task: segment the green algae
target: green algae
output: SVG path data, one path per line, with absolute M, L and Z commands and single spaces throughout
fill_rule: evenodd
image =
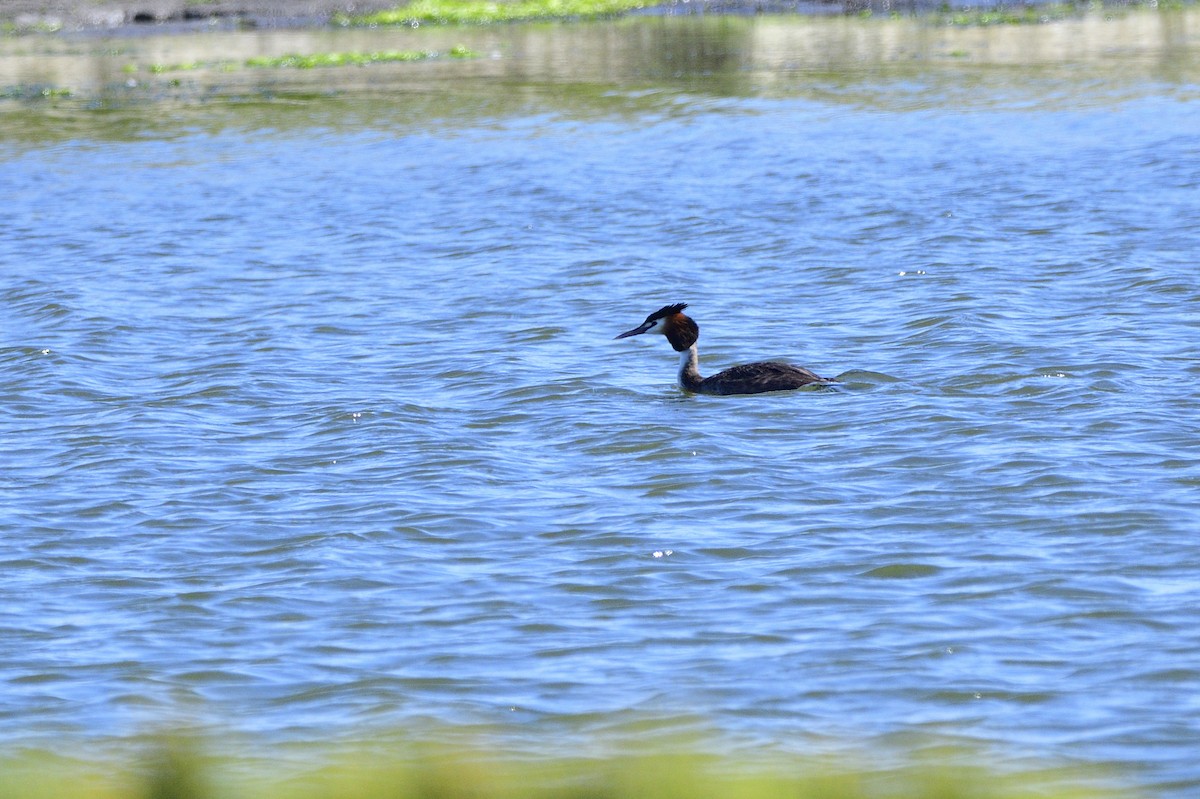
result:
M 467 59 L 479 57 L 477 53 L 466 47 L 459 45 L 444 51 L 422 50 L 352 51 L 339 52 L 291 53 L 278 56 L 261 56 L 248 58 L 240 62 L 228 60 L 192 61 L 169 64 L 154 63 L 145 67 L 146 71 L 154 75 L 201 70 L 216 70 L 230 72 L 241 68 L 254 69 L 310 69 L 343 67 L 400 62 L 412 62 L 442 58 Z M 140 66 L 132 63 L 124 66 L 123 71 L 129 74 L 139 72 Z
M 1063 2 L 999 4 L 976 8 L 952 8 L 946 3 L 934 11 L 917 13 L 917 17 L 935 25 L 963 27 L 985 27 L 989 26 L 1046 24 L 1098 14 L 1107 19 L 1119 18 L 1137 10 L 1164 11 L 1178 11 L 1186 5 L 1180 0 L 1131 0 L 1127 2 L 1103 2 L 1099 0 L 1087 0 L 1083 2 Z
M 1000 5 L 985 9 L 961 9 L 955 10 L 945 6 L 928 17 L 932 24 L 973 27 L 1001 25 L 1019 25 L 1040 24 L 1082 16 L 1094 9 L 1095 5 L 1078 5 L 1074 3 L 1052 3 L 1035 5 L 1023 4 L 1010 6 Z
M 249 68 L 285 68 L 306 69 L 351 66 L 363 66 L 377 63 L 418 61 L 444 57 L 462 59 L 478 57 L 476 53 L 463 46 L 456 46 L 445 52 L 422 50 L 398 50 L 363 52 L 338 52 L 303 54 L 290 54 L 274 57 L 258 57 L 247 59 L 243 65 Z
M 44 85 L 19 85 L 0 88 L 0 99 L 7 100 L 20 100 L 25 101 L 64 98 L 71 98 L 74 94 L 73 90 L 67 87 Z
M 414 2 L 393 9 L 362 15 L 342 15 L 335 20 L 344 25 L 369 26 L 437 24 L 442 25 L 473 25 L 535 21 L 596 19 L 617 16 L 633 11 L 661 4 L 662 0 L 513 0 L 509 2 L 492 2 L 488 0 L 414 0 Z

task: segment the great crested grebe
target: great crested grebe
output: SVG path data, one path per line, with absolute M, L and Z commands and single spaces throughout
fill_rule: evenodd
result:
M 837 382 L 828 378 L 823 378 L 804 368 L 780 362 L 757 362 L 733 367 L 706 378 L 701 377 L 698 368 L 698 353 L 696 344 L 699 336 L 699 324 L 682 312 L 687 306 L 686 302 L 665 306 L 649 315 L 642 324 L 615 337 L 619 339 L 654 331 L 665 335 L 674 349 L 681 354 L 679 381 L 684 390 L 695 393 L 718 395 L 752 394 L 795 389 L 811 384 Z

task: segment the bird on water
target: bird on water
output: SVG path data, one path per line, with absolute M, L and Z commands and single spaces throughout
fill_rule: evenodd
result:
M 665 306 L 649 315 L 642 324 L 615 337 L 619 339 L 652 332 L 664 334 L 672 347 L 681 354 L 679 381 L 684 390 L 695 393 L 719 395 L 752 394 L 795 389 L 815 383 L 824 384 L 837 381 L 819 376 L 807 369 L 782 362 L 759 362 L 735 366 L 705 378 L 699 374 L 697 344 L 700 326 L 683 312 L 687 303 L 679 303 Z

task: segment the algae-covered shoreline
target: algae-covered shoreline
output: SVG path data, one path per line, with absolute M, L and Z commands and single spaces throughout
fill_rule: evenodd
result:
M 8 0 L 0 5 L 0 25 L 13 32 L 43 32 L 126 29 L 130 32 L 168 28 L 184 29 L 214 25 L 230 25 L 260 27 L 310 27 L 328 24 L 337 19 L 387 10 L 405 4 L 400 0 L 52 0 L 48 2 L 33 0 Z M 741 7 L 746 9 L 765 8 L 764 3 L 751 0 L 724 0 L 719 7 L 725 10 Z M 782 8 L 782 3 L 771 0 L 774 6 Z M 718 3 L 712 3 L 714 10 L 718 10 Z
M 185 31 L 216 26 L 264 28 L 318 27 L 408 5 L 404 0 L 48 0 L 5 0 L 0 5 L 0 32 L 15 33 L 38 32 L 123 31 L 132 34 L 148 31 Z M 653 7 L 654 13 L 677 14 L 761 14 L 765 13 L 832 14 L 883 12 L 908 12 L 962 10 L 1024 9 L 1060 5 L 1050 0 L 1039 2 L 1007 2 L 1003 0 L 647 0 L 643 4 L 631 0 L 630 7 Z M 499 6 L 511 5 L 518 0 L 501 0 Z M 1096 4 L 1084 3 L 1080 8 L 1089 8 Z
M 304 26 L 326 24 L 336 15 L 369 13 L 395 6 L 394 0 L 210 0 L 51 0 L 42 3 L 37 0 L 5 0 L 0 6 L 0 23 L 12 31 L 68 31 L 98 29 L 157 29 L 167 26 L 183 27 L 223 23 L 262 26 Z
M 1200 8 L 1192 5 L 1179 9 L 1106 7 L 1090 10 L 1048 6 L 1013 10 L 1015 17 L 986 12 L 872 15 L 867 19 L 839 14 L 623 16 L 595 24 L 368 24 L 362 6 L 351 19 L 262 27 L 223 20 L 190 23 L 130 24 L 118 28 L 0 36 L 0 98 L 7 113 L 98 109 L 136 111 L 169 101 L 178 110 L 199 103 L 216 115 L 214 100 L 242 102 L 293 96 L 352 99 L 402 95 L 444 98 L 469 93 L 472 107 L 522 106 L 529 94 L 495 90 L 497 83 L 539 86 L 537 96 L 555 106 L 612 105 L 606 92 L 615 86 L 696 91 L 726 95 L 810 96 L 826 100 L 871 95 L 870 103 L 902 104 L 910 81 L 941 81 L 958 87 L 956 104 L 974 104 L 973 81 L 1000 82 L 1030 96 L 1162 92 L 1166 86 L 1187 94 L 1196 83 L 1195 34 Z M 45 114 L 7 126 L 6 137 L 65 136 L 61 118 L 48 128 Z M 143 121 L 156 129 L 163 123 L 149 112 Z M 993 70 L 1020 70 L 1021 80 Z M 409 9 L 429 7 L 435 0 L 423 0 Z M 822 75 L 842 88 L 831 91 Z M 362 115 L 343 107 L 351 119 Z

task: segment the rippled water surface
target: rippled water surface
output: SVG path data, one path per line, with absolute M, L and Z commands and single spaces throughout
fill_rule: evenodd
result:
M 431 33 L 468 39 L 484 58 L 301 73 L 210 69 L 155 77 L 143 65 L 163 58 L 308 47 L 352 50 L 392 32 L 234 33 L 116 40 L 24 38 L 0 42 L 8 86 L 73 86 L 73 98 L 2 100 L 0 239 L 0 525 L 0 745 L 117 740 L 160 724 L 192 721 L 278 740 L 329 739 L 428 723 L 481 729 L 517 748 L 554 752 L 640 720 L 653 728 L 707 731 L 736 751 L 905 752 L 957 741 L 987 751 L 994 762 L 1098 763 L 1152 795 L 1188 796 L 1200 787 L 1200 406 L 1200 87 L 1194 12 L 957 32 L 901 21 L 663 20 Z M 842 379 L 837 389 L 723 398 L 687 396 L 674 385 L 677 357 L 660 337 L 611 340 L 666 302 L 687 302 L 702 328 L 701 367 L 780 357 Z

